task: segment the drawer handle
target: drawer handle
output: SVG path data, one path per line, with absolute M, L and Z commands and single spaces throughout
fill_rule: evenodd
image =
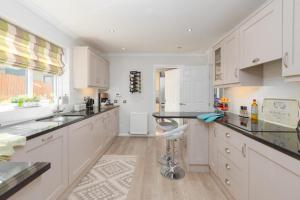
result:
M 46 138 L 42 138 L 41 140 L 42 142 L 46 142 L 54 138 L 54 136 L 52 135 Z
M 231 168 L 229 164 L 227 164 L 225 165 L 226 169 L 230 170 Z
M 230 186 L 231 184 L 230 180 L 226 178 L 225 181 L 226 185 Z
M 216 129 L 214 127 L 213 132 L 214 137 L 216 137 Z
M 228 154 L 230 154 L 230 149 L 229 148 L 225 148 L 225 152 Z
M 284 55 L 283 59 L 283 63 L 286 69 L 287 67 L 288 69 L 288 59 L 289 55 L 287 51 Z
M 243 158 L 244 157 L 246 157 L 246 144 L 243 144 L 242 149 Z
M 256 63 L 260 61 L 260 59 L 258 58 L 256 58 L 252 60 L 252 63 Z
M 52 135 L 48 137 L 47 140 L 47 141 L 53 139 L 53 135 Z
M 226 137 L 230 138 L 228 137 L 230 137 L 230 133 L 227 132 L 226 135 Z

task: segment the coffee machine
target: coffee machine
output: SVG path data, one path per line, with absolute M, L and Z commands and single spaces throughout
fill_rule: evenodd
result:
M 93 98 L 89 97 L 84 97 L 84 101 L 86 105 L 86 110 L 89 111 L 93 110 L 94 100 Z
M 98 106 L 99 110 L 101 107 L 101 103 L 104 104 L 102 103 L 107 103 L 109 98 L 108 93 L 100 93 L 99 91 L 98 96 Z

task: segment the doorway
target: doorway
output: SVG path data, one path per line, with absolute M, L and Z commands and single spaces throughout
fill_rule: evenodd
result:
M 212 110 L 212 96 L 213 92 L 209 77 L 209 65 L 203 65 L 201 66 L 187 66 L 165 67 L 155 67 L 154 70 L 155 78 L 154 83 L 155 87 L 155 104 L 154 111 L 157 112 L 208 112 Z
M 156 69 L 155 74 L 155 89 L 155 112 L 179 112 L 180 110 L 180 69 L 176 68 L 159 68 L 161 69 Z

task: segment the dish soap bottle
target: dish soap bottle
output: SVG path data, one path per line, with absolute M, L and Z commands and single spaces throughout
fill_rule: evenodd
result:
M 258 120 L 258 104 L 256 103 L 256 99 L 253 99 L 253 101 L 251 107 L 251 120 L 255 120 L 254 121 Z

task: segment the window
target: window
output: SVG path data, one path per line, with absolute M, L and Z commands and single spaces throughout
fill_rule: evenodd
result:
M 38 102 L 49 103 L 53 102 L 54 96 L 55 96 L 56 76 L 54 75 L 29 69 L 25 69 L 19 68 L 14 67 L 0 66 L 0 105 L 18 104 L 19 107 L 24 107 L 23 104 L 25 102 Z
M 33 96 L 37 97 L 43 100 L 53 101 L 54 95 L 54 75 L 48 74 L 43 72 L 33 71 Z
M 0 102 L 1 104 L 6 103 L 10 103 L 12 97 L 19 96 L 25 96 L 27 93 L 27 70 L 18 68 L 10 67 L 0 67 Z

